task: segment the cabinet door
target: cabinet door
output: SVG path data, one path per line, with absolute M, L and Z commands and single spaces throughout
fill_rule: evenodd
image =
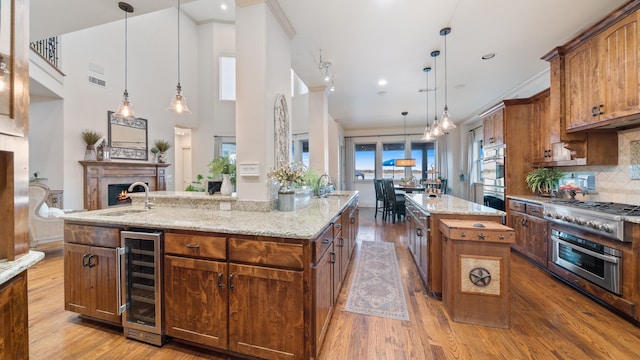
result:
M 527 234 L 527 230 L 525 227 L 525 215 L 521 213 L 515 212 L 510 211 L 508 218 L 508 226 L 514 229 L 515 235 L 515 241 L 512 245 L 512 247 L 522 253 L 526 253 Z
M 228 294 L 227 281 L 228 277 L 226 262 L 195 259 L 165 255 L 164 280 L 165 292 L 171 296 L 165 296 L 165 330 L 167 335 L 196 343 L 223 349 L 227 349 L 227 333 L 228 307 L 227 298 Z
M 543 219 L 530 216 L 526 216 L 526 230 L 528 233 L 527 243 L 526 247 L 529 258 L 541 264 L 546 266 L 547 262 L 547 237 L 548 233 L 547 228 L 547 221 Z
M 598 67 L 600 78 L 601 89 L 599 103 L 593 105 L 604 106 L 598 109 L 600 113 L 599 121 L 607 120 L 640 113 L 640 61 L 639 57 L 640 45 L 638 38 L 638 11 L 634 13 L 607 29 L 598 37 L 599 43 L 599 63 Z
M 304 295 L 303 272 L 230 263 L 229 272 L 229 350 L 248 355 L 265 359 L 305 359 L 304 342 L 305 337 L 304 314 Z
M 91 274 L 88 267 L 82 264 L 87 264 L 87 259 L 90 254 L 90 246 L 64 243 L 64 274 L 65 302 L 65 310 L 91 316 Z
M 413 215 L 412 211 L 406 211 L 406 227 L 407 231 L 406 233 L 408 245 L 411 255 L 415 258 L 416 255 L 415 250 L 415 242 L 416 238 L 415 233 L 415 223 L 416 219 Z
M 560 141 L 560 137 L 559 120 L 551 121 L 549 112 L 550 100 L 550 96 L 545 96 L 533 102 L 531 110 L 531 134 L 538 134 L 532 138 L 532 158 L 534 163 L 546 162 L 554 160 L 553 148 L 552 144 Z
M 333 299 L 332 271 L 333 265 L 330 261 L 330 251 L 327 251 L 312 268 L 312 276 L 315 282 L 314 296 L 315 300 L 314 317 L 315 342 L 316 348 L 314 351 L 315 355 L 318 355 L 324 337 L 328 328 L 334 304 Z
M 118 313 L 118 306 L 117 287 L 118 283 L 117 278 L 119 271 L 116 267 L 116 250 L 111 248 L 95 247 L 91 247 L 90 252 L 92 256 L 88 259 L 87 258 L 91 275 L 91 287 L 92 285 L 91 297 L 92 311 L 91 316 L 95 318 L 115 323 L 121 323 L 121 317 Z
M 20 360 L 29 358 L 28 322 L 27 299 L 27 271 L 23 272 L 0 286 L 0 358 L 5 359 Z
M 597 58 L 598 54 L 596 41 L 588 41 L 566 55 L 565 66 L 566 126 L 568 130 L 577 129 L 587 126 L 595 120 L 592 112 L 596 106 L 598 96 L 599 86 L 598 80 L 596 75 L 597 69 Z

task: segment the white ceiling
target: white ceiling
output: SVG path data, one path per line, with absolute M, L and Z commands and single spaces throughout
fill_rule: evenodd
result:
M 437 109 L 440 114 L 444 105 L 444 38 L 438 34 L 441 28 L 449 26 L 453 30 L 447 38 L 448 105 L 454 121 L 458 124 L 473 118 L 482 110 L 510 94 L 529 97 L 528 93 L 517 94 L 517 89 L 546 71 L 548 64 L 539 58 L 555 47 L 564 43 L 620 5 L 625 0 L 483 0 L 277 0 L 295 29 L 296 35 L 292 44 L 292 67 L 309 87 L 325 85 L 318 64 L 320 47 L 325 60 L 331 60 L 330 72 L 334 75 L 336 90 L 329 97 L 329 113 L 347 129 L 396 128 L 404 123 L 400 112 L 408 111 L 407 126 L 424 126 L 426 122 L 427 95 L 418 91 L 426 87 L 426 77 L 422 70 L 426 66 L 433 66 L 433 59 L 429 55 L 432 50 L 442 50 L 442 55 L 437 58 Z M 31 39 L 39 39 L 121 19 L 123 15 L 115 0 L 31 0 Z M 182 10 L 197 22 L 214 20 L 233 21 L 235 3 L 231 0 L 182 0 Z M 136 8 L 133 16 L 177 5 L 176 0 L 128 0 Z M 433 90 L 429 94 L 429 119 L 433 119 L 434 109 Z M 492 60 L 480 60 L 487 53 L 497 54 Z M 377 83 L 382 77 L 389 83 L 380 88 Z M 429 88 L 433 88 L 434 75 L 432 71 Z M 221 10 L 221 3 L 226 3 L 228 10 Z

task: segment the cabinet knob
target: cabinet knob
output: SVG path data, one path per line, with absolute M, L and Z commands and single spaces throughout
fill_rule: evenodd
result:
M 592 106 L 591 113 L 592 117 L 596 117 L 597 115 L 597 111 L 598 107 L 594 106 L 593 108 Z
M 234 289 L 235 287 L 233 283 L 233 280 L 235 276 L 235 274 L 231 274 L 229 277 L 229 287 L 230 289 Z
M 218 276 L 218 288 L 222 289 L 223 288 L 223 284 L 222 282 L 224 275 L 223 273 L 219 273 Z
M 598 107 L 598 115 L 600 115 L 604 114 L 603 109 L 604 105 L 602 104 L 601 103 Z
M 498 237 L 501 241 L 502 240 L 505 238 L 504 234 L 499 234 Z
M 462 238 L 466 237 L 466 233 L 465 232 L 461 232 L 460 235 Z
M 325 244 L 327 244 L 331 242 L 331 239 L 329 238 L 325 238 L 321 241 Z
M 483 233 L 479 233 L 478 236 L 478 238 L 483 239 L 487 238 L 485 237 L 487 236 Z

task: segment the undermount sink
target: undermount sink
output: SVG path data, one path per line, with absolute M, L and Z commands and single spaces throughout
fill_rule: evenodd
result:
M 117 211 L 101 214 L 103 216 L 118 216 L 129 215 L 134 214 L 147 212 L 149 210 L 139 209 L 126 209 L 128 210 L 123 210 Z

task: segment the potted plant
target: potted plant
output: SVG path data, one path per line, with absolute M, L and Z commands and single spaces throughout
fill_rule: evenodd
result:
M 163 164 L 166 160 L 166 151 L 167 151 L 171 148 L 171 144 L 168 141 L 164 140 L 155 140 L 154 144 L 156 149 L 159 151 L 158 162 Z
M 525 179 L 527 185 L 532 192 L 537 193 L 541 196 L 551 196 L 554 189 L 558 187 L 559 181 L 564 175 L 562 172 L 554 168 L 548 168 L 540 167 L 528 173 Z
M 233 191 L 233 185 L 235 185 L 236 167 L 235 162 L 227 156 L 214 158 L 208 165 L 210 173 L 215 177 L 219 177 L 222 176 L 223 180 L 220 190 L 221 195 L 230 195 Z
M 86 161 L 93 161 L 97 160 L 97 157 L 95 149 L 95 145 L 102 137 L 101 133 L 90 130 L 84 130 L 81 134 L 81 136 L 86 145 L 86 149 L 84 159 Z
M 153 147 L 149 150 L 153 153 L 153 161 L 155 164 L 158 160 L 158 154 L 160 151 L 157 147 Z
M 292 186 L 293 183 L 300 185 L 304 183 L 306 170 L 301 167 L 297 168 L 288 166 L 284 166 L 270 171 L 267 175 L 269 179 L 275 180 L 280 183 L 280 187 L 278 191 L 278 209 L 281 211 L 293 211 L 295 208 L 295 191 Z

